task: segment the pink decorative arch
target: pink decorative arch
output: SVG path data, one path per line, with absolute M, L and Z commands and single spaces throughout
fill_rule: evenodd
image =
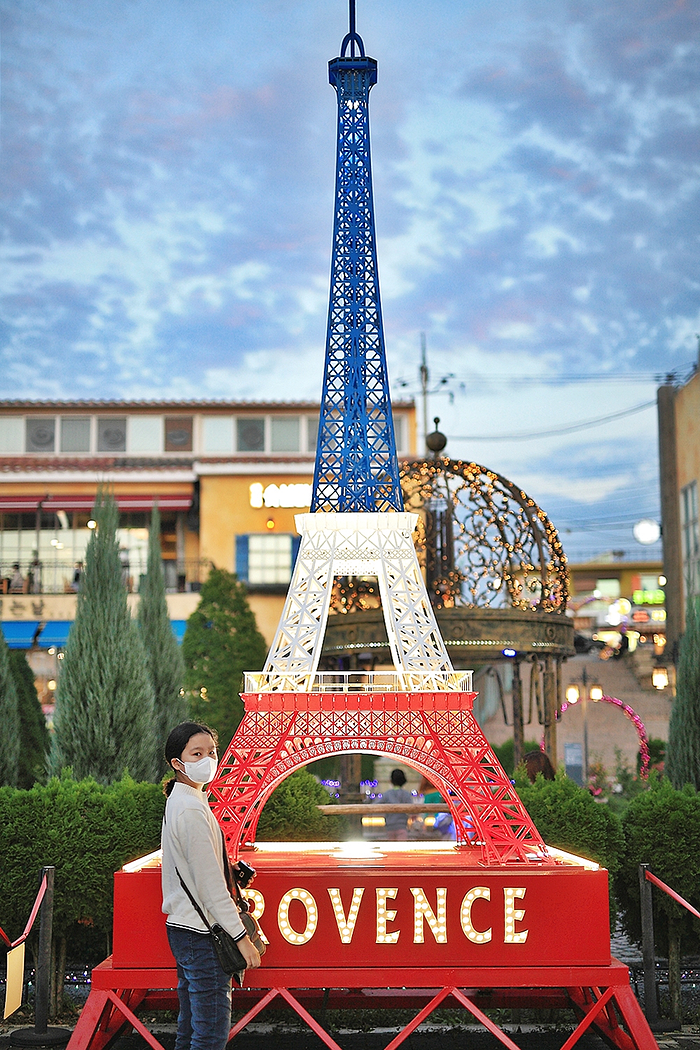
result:
M 596 703 L 604 702 L 609 703 L 621 709 L 623 713 L 634 725 L 639 738 L 641 759 L 640 772 L 641 779 L 647 779 L 649 771 L 650 756 L 648 744 L 648 738 L 643 721 L 634 709 L 619 699 L 608 695 L 603 695 Z M 562 713 L 572 706 L 565 701 L 561 706 Z

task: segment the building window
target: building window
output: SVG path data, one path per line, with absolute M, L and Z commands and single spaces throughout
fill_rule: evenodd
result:
M 318 415 L 311 415 L 306 417 L 306 430 L 307 434 L 306 447 L 306 451 L 310 453 L 315 453 L 317 448 L 319 417 Z
M 280 452 L 299 451 L 300 421 L 299 417 L 289 416 L 271 417 L 271 452 Z
M 237 450 L 240 452 L 263 452 L 265 448 L 265 422 L 263 418 L 240 417 L 237 421 Z
M 253 585 L 288 584 L 291 578 L 293 563 L 299 543 L 299 538 L 291 535 L 250 534 L 236 537 L 236 572 L 239 578 Z
M 121 452 L 126 451 L 126 417 L 98 417 L 97 424 L 98 437 L 97 444 L 97 452 Z
M 698 557 L 699 552 L 698 507 L 697 482 L 694 481 L 681 490 L 681 521 L 682 541 L 683 573 L 687 596 L 697 594 L 699 590 Z
M 229 454 L 233 452 L 234 444 L 233 416 L 217 416 L 209 417 L 205 416 L 202 420 L 202 432 L 203 452 L 209 454 Z
M 26 452 L 55 452 L 55 419 L 51 417 L 28 417 L 26 421 Z
M 90 417 L 62 417 L 60 424 L 60 446 L 61 452 L 90 452 L 90 430 L 91 422 Z
M 145 454 L 160 454 L 163 450 L 163 416 L 149 415 L 139 415 L 128 417 L 128 451 L 132 453 Z
M 402 415 L 394 415 L 393 420 L 394 425 L 395 441 L 397 453 L 403 453 L 407 451 L 406 436 L 406 417 Z
M 171 452 L 192 451 L 193 445 L 193 422 L 192 417 L 166 417 L 165 422 L 165 452 Z
M 23 418 L 19 416 L 0 418 L 0 452 L 7 453 L 20 453 L 25 450 L 23 443 L 25 435 L 25 430 Z

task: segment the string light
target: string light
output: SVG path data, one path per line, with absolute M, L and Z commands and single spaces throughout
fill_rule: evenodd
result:
M 278 925 L 283 937 L 291 944 L 302 945 L 308 942 L 313 936 L 316 930 L 318 922 L 318 910 L 314 897 L 305 888 L 293 888 L 283 895 L 278 908 Z M 289 921 L 289 907 L 292 900 L 299 900 L 303 905 L 306 911 L 306 924 L 303 932 L 299 933 L 292 927 Z
M 395 899 L 398 893 L 398 888 L 376 888 L 376 943 L 395 943 L 399 940 L 400 931 L 395 931 L 388 934 L 386 926 L 388 922 L 394 921 L 396 917 L 396 911 L 385 908 L 387 899 Z
M 349 912 L 346 918 L 339 889 L 328 887 L 328 891 L 342 943 L 347 944 L 351 943 L 359 911 L 360 904 L 364 893 L 364 888 L 354 888 Z
M 258 924 L 265 910 L 265 903 L 263 894 L 259 891 L 250 887 L 241 890 L 243 897 L 254 906 L 252 912 Z M 263 943 L 270 944 L 261 928 L 260 932 Z
M 411 892 L 414 898 L 414 934 L 413 939 L 414 943 L 424 943 L 424 919 L 427 921 L 437 943 L 447 943 L 446 910 L 446 902 L 447 888 L 436 888 L 437 918 L 433 911 L 422 888 L 411 888 Z
M 640 744 L 640 776 L 643 780 L 648 778 L 650 761 L 650 754 L 648 744 L 648 736 L 643 721 L 633 708 L 617 698 L 605 694 L 597 698 L 597 702 L 604 702 L 617 706 L 634 725 L 637 731 Z M 561 713 L 565 712 L 571 705 L 577 702 L 573 697 L 573 690 L 570 697 L 567 688 L 567 700 L 561 704 Z
M 467 939 L 473 943 L 478 944 L 490 942 L 492 938 L 492 928 L 482 931 L 477 931 L 472 924 L 471 913 L 473 903 L 477 899 L 490 900 L 490 888 L 486 886 L 476 886 L 467 892 L 462 901 L 460 912 L 460 918 L 462 929 Z
M 504 887 L 504 943 L 523 943 L 527 940 L 528 930 L 515 933 L 515 922 L 524 920 L 525 910 L 514 908 L 514 899 L 523 899 L 526 893 L 526 888 L 510 887 Z

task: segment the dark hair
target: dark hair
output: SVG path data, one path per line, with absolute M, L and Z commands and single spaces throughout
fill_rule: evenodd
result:
M 391 773 L 390 778 L 392 784 L 398 787 L 402 787 L 406 782 L 406 777 L 402 769 L 396 768 Z
M 523 759 L 526 769 L 527 775 L 531 782 L 534 782 L 538 773 L 541 773 L 545 780 L 555 780 L 555 771 L 549 758 L 544 751 L 538 749 L 527 753 Z
M 202 733 L 208 734 L 218 746 L 218 735 L 216 731 L 205 724 L 189 721 L 185 721 L 176 726 L 169 734 L 165 745 L 164 752 L 167 764 L 172 769 L 172 760 L 181 756 L 189 740 L 195 735 Z M 166 795 L 170 794 L 176 780 L 172 779 L 165 784 L 164 790 Z

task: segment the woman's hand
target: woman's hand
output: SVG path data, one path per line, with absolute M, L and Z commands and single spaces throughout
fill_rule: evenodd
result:
M 239 948 L 246 962 L 246 968 L 251 969 L 259 967 L 261 963 L 260 954 L 247 935 L 237 942 Z

